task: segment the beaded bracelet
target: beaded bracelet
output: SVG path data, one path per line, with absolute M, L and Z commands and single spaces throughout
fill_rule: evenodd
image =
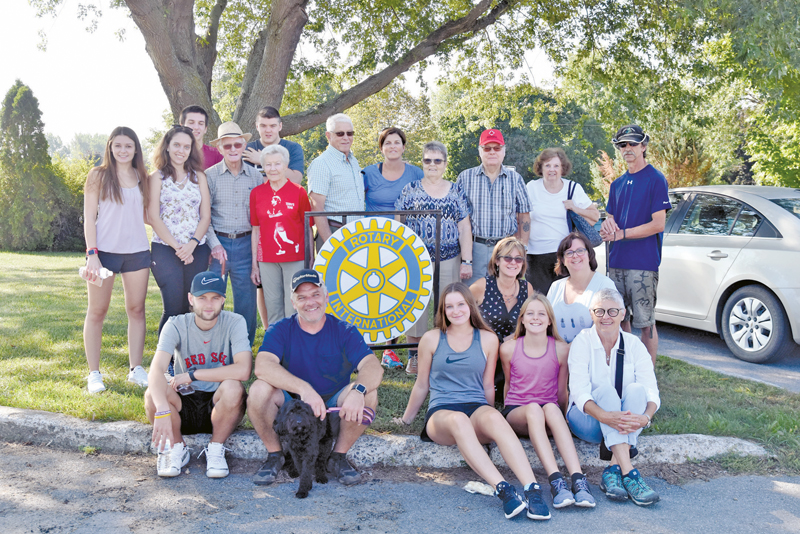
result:
M 171 410 L 166 410 L 164 411 L 157 411 L 155 414 L 156 418 L 158 416 L 162 416 L 169 415 L 171 414 Z

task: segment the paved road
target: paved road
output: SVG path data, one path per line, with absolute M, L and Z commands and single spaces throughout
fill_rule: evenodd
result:
M 368 482 L 347 489 L 336 482 L 314 486 L 308 500 L 294 498 L 295 482 L 256 488 L 248 479 L 255 468 L 254 462 L 232 461 L 233 472 L 226 480 L 208 480 L 204 474 L 205 461 L 191 460 L 189 472 L 171 480 L 156 477 L 154 457 L 95 455 L 0 443 L 0 529 L 5 534 L 25 533 L 172 532 L 264 532 L 321 534 L 339 532 L 528 532 L 545 527 L 549 532 L 616 532 L 707 533 L 798 532 L 800 528 L 800 477 L 728 477 L 676 486 L 654 478 L 649 479 L 663 500 L 650 508 L 640 508 L 629 502 L 612 504 L 594 487 L 599 503 L 595 509 L 569 509 L 553 512 L 553 518 L 544 524 L 534 524 L 522 515 L 510 521 L 503 519 L 498 498 L 468 494 L 457 484 L 446 480 L 392 481 L 389 468 L 380 473 L 367 474 Z
M 729 350 L 719 335 L 660 322 L 657 325 L 659 336 L 659 353 L 729 375 L 755 380 L 787 389 L 800 394 L 800 349 L 796 349 L 794 353 L 780 361 L 769 364 L 753 364 L 737 359 Z

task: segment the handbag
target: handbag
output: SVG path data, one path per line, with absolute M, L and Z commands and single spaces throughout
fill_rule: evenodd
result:
M 585 218 L 571 210 L 567 210 L 567 219 L 569 231 L 576 230 L 585 236 L 589 241 L 592 247 L 596 247 L 603 243 L 602 238 L 592 224 L 589 223 Z M 569 181 L 568 190 L 568 200 L 572 199 L 577 183 L 573 181 Z

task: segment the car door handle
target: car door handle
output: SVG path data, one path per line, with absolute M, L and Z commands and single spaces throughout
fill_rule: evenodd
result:
M 707 255 L 708 257 L 715 260 L 723 259 L 728 257 L 728 254 L 722 252 L 718 250 L 715 250 L 708 254 Z

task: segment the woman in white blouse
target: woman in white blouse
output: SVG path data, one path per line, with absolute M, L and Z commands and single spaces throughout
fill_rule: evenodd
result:
M 570 231 L 567 219 L 567 209 L 583 217 L 592 224 L 596 223 L 600 217 L 599 211 L 585 193 L 579 183 L 575 185 L 572 199 L 567 198 L 571 181 L 565 178 L 571 171 L 572 165 L 562 148 L 546 148 L 536 159 L 533 166 L 533 173 L 543 178 L 529 182 L 526 186 L 531 204 L 531 229 L 527 251 L 528 268 L 527 279 L 535 290 L 547 294 L 551 284 L 559 277 L 554 272 L 557 246 Z
M 570 398 L 567 420 L 573 433 L 579 438 L 592 443 L 601 443 L 601 460 L 610 451 L 610 464 L 602 473 L 600 488 L 610 499 L 623 500 L 630 498 L 638 505 L 646 506 L 659 500 L 658 494 L 648 486 L 639 472 L 631 464 L 639 433 L 650 425 L 652 418 L 660 405 L 660 398 L 652 361 L 646 348 L 636 336 L 621 331 L 620 325 L 626 315 L 622 297 L 615 289 L 602 289 L 593 296 L 590 306 L 594 324 L 591 328 L 581 331 L 571 345 L 568 361 Z M 621 375 L 617 381 L 617 362 L 622 359 Z

